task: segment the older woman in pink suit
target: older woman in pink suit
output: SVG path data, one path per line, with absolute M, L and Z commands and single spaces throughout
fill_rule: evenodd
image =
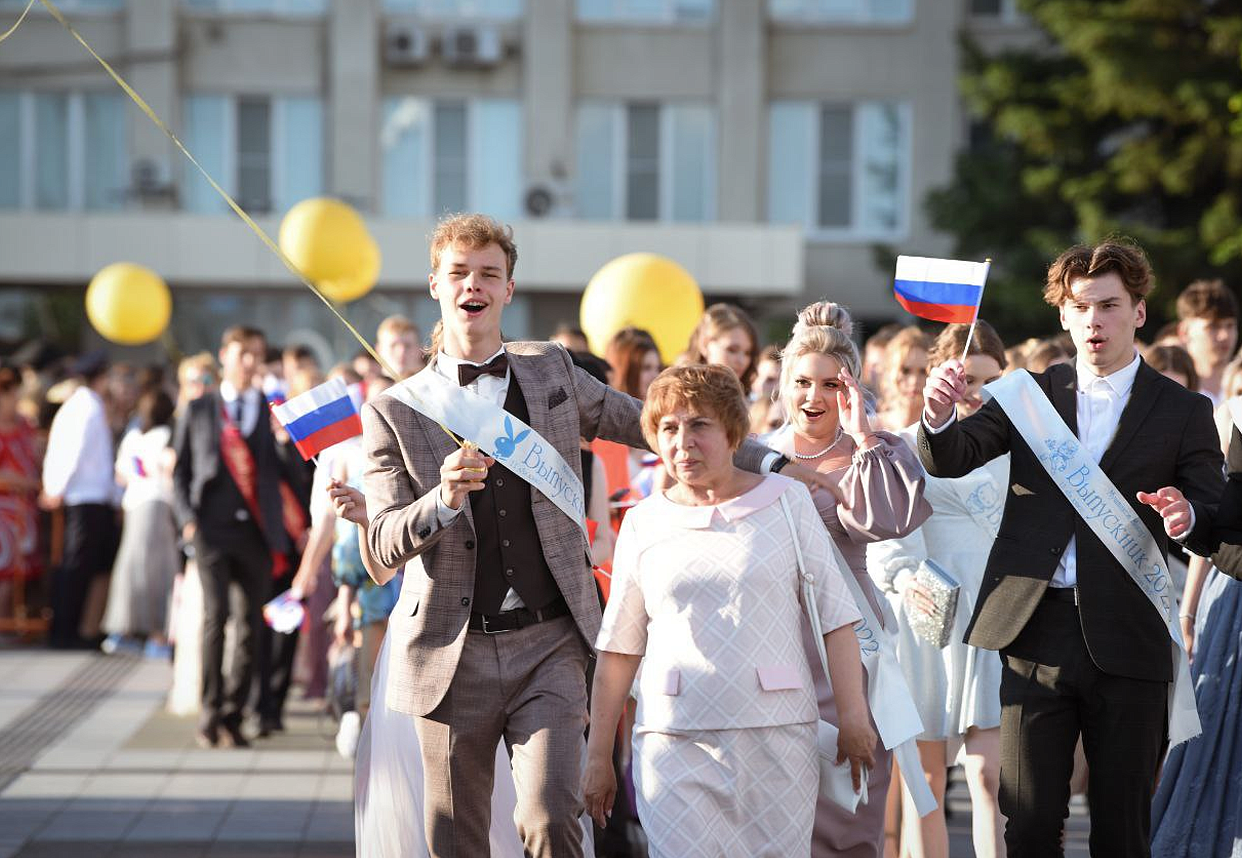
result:
M 789 458 L 836 478 L 838 497 L 819 489 L 811 495 L 822 519 L 878 619 L 890 629 L 894 622 L 866 570 L 866 544 L 909 534 L 927 519 L 933 510 L 923 496 L 925 474 L 914 453 L 894 435 L 873 431 L 858 380 L 860 357 L 851 336 L 853 324 L 847 310 L 826 300 L 803 309 L 782 356 L 781 394 L 789 422 L 763 440 Z M 817 809 L 812 855 L 825 858 L 875 858 L 883 854 L 884 800 L 891 776 L 891 753 L 880 744 L 868 781 L 869 800 L 852 815 L 823 798 Z M 834 722 L 839 700 L 821 674 L 817 675 L 820 717 Z M 804 643 L 809 649 L 814 642 L 807 634 Z
M 796 550 L 800 550 L 814 585 L 831 678 L 838 691 L 838 746 L 860 784 L 860 766 L 873 764 L 876 735 L 868 720 L 859 649 L 851 624 L 860 618 L 807 489 L 786 477 L 752 475 L 734 468 L 732 457 L 748 428 L 746 402 L 738 379 L 723 366 L 688 365 L 667 369 L 650 387 L 642 415 L 642 432 L 676 482 L 667 492 L 655 492 L 627 513 L 616 547 L 611 595 L 598 639 L 584 789 L 587 811 L 604 826 L 617 790 L 611 760 L 616 723 L 644 655 L 633 744 L 638 814 L 649 840 L 650 858 L 801 856 L 809 855 L 818 788 L 815 689 L 808 655 L 799 635 L 803 615 Z

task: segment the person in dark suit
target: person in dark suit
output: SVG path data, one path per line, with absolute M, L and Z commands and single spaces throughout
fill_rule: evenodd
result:
M 197 736 L 200 746 L 226 745 L 243 747 L 249 744 L 241 729 L 244 708 L 251 686 L 262 622 L 261 607 L 268 593 L 274 558 L 285 555 L 291 546 L 282 515 L 281 472 L 267 403 L 252 382 L 265 356 L 266 342 L 261 330 L 235 325 L 224 332 L 219 354 L 222 380 L 218 389 L 190 402 L 176 428 L 174 482 L 176 511 L 185 539 L 193 542 L 204 593 L 204 621 L 202 643 L 202 705 Z M 227 672 L 223 666 L 224 626 L 230 615 L 230 589 L 235 592 L 238 636 Z
M 1009 858 L 1060 855 L 1075 745 L 1081 735 L 1090 772 L 1091 853 L 1102 857 L 1148 856 L 1151 803 L 1157 769 L 1168 741 L 1167 704 L 1173 672 L 1169 632 L 1145 595 L 1064 497 L 995 399 L 964 420 L 955 420 L 954 407 L 965 391 L 961 364 L 953 360 L 934 370 L 927 384 L 918 451 L 929 474 L 957 478 L 1005 452 L 1011 452 L 1010 490 L 965 641 L 1003 655 L 1000 808 L 1007 817 L 1006 841 Z M 1094 247 L 1076 246 L 1064 252 L 1049 268 L 1044 294 L 1078 347 L 1077 364 L 1055 366 L 1032 376 L 1063 419 L 1152 533 L 1163 556 L 1172 537 L 1197 553 L 1211 552 L 1214 507 L 1222 490 L 1222 460 L 1209 401 L 1160 375 L 1144 363 L 1135 349 L 1135 330 L 1144 324 L 1152 271 L 1142 250 L 1131 243 L 1110 241 Z

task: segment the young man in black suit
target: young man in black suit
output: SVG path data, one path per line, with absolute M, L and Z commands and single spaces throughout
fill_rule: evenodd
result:
M 1174 667 L 1167 627 L 1144 593 L 1065 498 L 995 399 L 961 422 L 954 419 L 954 407 L 965 391 L 961 365 L 953 360 L 933 371 L 925 387 L 925 410 L 919 436 L 920 455 L 929 473 L 941 477 L 959 477 L 1003 452 L 1011 452 L 1010 491 L 967 635 L 968 644 L 1000 651 L 1003 658 L 1001 808 L 1007 817 L 1006 841 L 1009 857 L 1060 856 L 1075 746 L 1081 734 L 1090 771 L 1091 853 L 1099 856 L 1148 858 L 1151 801 L 1156 773 L 1168 739 L 1168 698 Z M 1161 376 L 1142 361 L 1135 348 L 1135 332 L 1146 319 L 1145 298 L 1152 288 L 1151 269 L 1141 249 L 1125 242 L 1067 249 L 1051 266 L 1043 294 L 1078 347 L 1077 364 L 1055 366 L 1033 377 L 1066 425 L 1130 504 L 1165 555 L 1170 537 L 1198 553 L 1210 553 L 1212 518 L 1222 487 L 1221 457 L 1209 400 Z
M 265 357 L 266 341 L 261 330 L 235 325 L 224 332 L 219 355 L 222 379 L 219 389 L 189 403 L 176 428 L 174 482 L 176 511 L 186 540 L 193 541 L 204 597 L 204 623 L 202 641 L 202 707 L 196 740 L 204 747 L 249 745 L 241 730 L 244 706 L 250 693 L 262 623 L 261 607 L 269 591 L 274 559 L 289 552 L 291 545 L 282 514 L 281 467 L 272 432 L 269 408 L 253 380 Z M 239 624 L 236 644 L 228 671 L 223 666 L 224 628 L 230 614 L 230 589 L 236 593 Z

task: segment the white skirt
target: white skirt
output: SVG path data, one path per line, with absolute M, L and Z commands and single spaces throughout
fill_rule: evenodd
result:
M 768 856 L 779 858 L 809 855 L 819 782 L 815 723 L 783 726 L 679 733 L 635 732 L 633 760 L 638 816 L 649 841 L 649 858 L 710 858 Z

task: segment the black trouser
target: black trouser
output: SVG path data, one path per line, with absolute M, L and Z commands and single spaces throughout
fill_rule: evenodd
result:
M 1090 854 L 1112 858 L 1149 858 L 1151 804 L 1157 767 L 1167 744 L 1167 682 L 1138 680 L 1103 673 L 1092 661 L 1084 640 L 1075 603 L 1044 599 L 1015 641 L 1003 651 L 1000 804 L 1008 820 L 1005 837 L 1009 858 L 1062 856 L 1061 835 L 1068 812 L 1069 787 L 1076 744 L 1081 733 L 1089 772 L 1088 797 L 1091 811 Z
M 64 540 L 62 561 L 53 574 L 51 598 L 53 613 L 49 639 L 53 646 L 62 647 L 73 646 L 80 641 L 79 631 L 87 592 L 94 576 L 110 573 L 117 546 L 116 510 L 108 504 L 77 504 L 64 506 Z
M 204 616 L 202 635 L 202 703 L 199 726 L 209 728 L 221 723 L 239 726 L 251 685 L 262 625 L 262 607 L 270 586 L 271 557 L 260 531 L 252 522 L 240 522 L 228 531 L 199 531 L 195 538 L 195 554 L 203 590 Z M 231 662 L 226 672 L 223 663 L 225 626 L 230 615 L 235 619 L 236 641 Z
M 290 633 L 279 633 L 263 622 L 259 635 L 259 645 L 258 696 L 256 710 L 261 722 L 274 726 L 280 724 L 293 672 L 293 666 L 300 629 L 296 629 Z M 280 577 L 270 579 L 267 601 L 289 589 L 298 567 L 294 557 Z

